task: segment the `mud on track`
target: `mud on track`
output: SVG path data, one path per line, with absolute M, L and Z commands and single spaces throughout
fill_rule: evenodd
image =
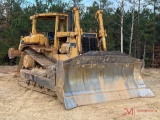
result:
M 115 101 L 97 104 L 78 107 L 74 109 L 70 110 L 66 110 L 62 103 L 58 101 L 58 99 L 24 88 L 18 85 L 16 81 L 17 78 L 14 78 L 15 71 L 17 66 L 12 67 L 8 66 L 0 66 L 0 120 L 45 120 L 83 120 L 98 120 L 96 119 L 103 120 L 160 120 L 160 69 L 144 69 L 144 80 L 147 86 L 152 90 L 156 97 L 150 98 L 136 98 L 132 99 Z

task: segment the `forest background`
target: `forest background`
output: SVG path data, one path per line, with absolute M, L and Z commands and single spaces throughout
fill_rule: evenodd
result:
M 0 64 L 2 65 L 6 63 L 4 61 L 7 54 L 8 49 L 11 47 L 18 48 L 20 37 L 29 35 L 31 31 L 31 22 L 29 18 L 30 16 L 38 13 L 55 12 L 61 12 L 66 13 L 72 10 L 73 6 L 79 6 L 80 10 L 80 18 L 81 28 L 86 32 L 97 32 L 98 28 L 98 25 L 96 21 L 95 16 L 96 11 L 100 9 L 103 10 L 103 15 L 104 27 L 108 33 L 106 38 L 107 42 L 107 47 L 109 51 L 120 51 L 127 54 L 131 55 L 131 56 L 145 60 L 145 66 L 150 67 L 156 64 L 155 59 L 159 59 L 156 57 L 160 55 L 160 0 L 96 0 L 92 2 L 91 1 L 81 0 L 46 0 L 0 0 Z M 36 27 L 43 32 L 50 30 L 50 24 L 44 22 Z

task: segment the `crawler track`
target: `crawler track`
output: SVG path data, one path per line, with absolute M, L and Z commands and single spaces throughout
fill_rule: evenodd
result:
M 54 76 L 55 76 L 54 72 L 55 74 L 53 67 L 54 65 L 52 61 L 48 60 L 48 58 L 43 55 L 39 53 L 38 53 L 32 49 L 30 48 L 28 48 L 24 51 L 27 52 L 23 55 L 21 57 L 20 64 L 19 64 L 17 72 L 20 73 L 21 72 L 21 75 L 20 76 L 25 78 L 21 78 L 17 81 L 19 85 L 28 89 L 30 89 L 34 91 L 35 91 L 48 95 L 53 96 L 55 97 L 56 95 L 54 87 L 55 81 Z M 25 54 L 27 54 L 29 55 L 39 64 L 45 69 L 46 69 L 46 74 L 41 76 L 37 75 L 32 73 L 31 70 L 23 69 L 22 69 L 23 59 Z M 22 71 L 23 71 L 22 73 L 21 71 Z
M 41 86 L 37 84 L 32 82 L 31 80 L 29 84 L 28 82 L 30 81 L 26 81 L 21 78 L 17 81 L 19 85 L 26 88 L 34 91 L 39 92 L 43 94 L 50 95 L 51 96 L 56 97 L 56 95 L 55 91 L 52 91 Z

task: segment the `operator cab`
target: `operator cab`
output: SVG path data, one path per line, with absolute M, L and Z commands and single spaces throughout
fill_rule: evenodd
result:
M 46 39 L 45 43 L 44 44 L 44 45 L 49 44 L 48 46 L 53 46 L 54 44 L 54 40 L 56 39 L 60 40 L 62 39 L 62 41 L 58 43 L 66 42 L 67 38 L 64 41 L 64 38 L 57 38 L 55 37 L 55 33 L 58 32 L 67 32 L 67 26 L 68 28 L 67 24 L 68 16 L 67 14 L 57 13 L 43 13 L 41 14 L 36 14 L 30 17 L 30 18 L 32 21 L 32 36 L 37 36 L 42 35 L 39 37 L 43 38 L 40 40 L 42 41 L 40 41 L 33 39 L 31 40 L 42 43 L 43 40 L 42 39 Z M 39 44 L 37 43 L 36 43 L 37 45 Z M 38 36 L 37 39 L 39 38 Z M 32 41 L 31 44 L 33 43 Z M 42 36 L 43 35 L 45 36 Z

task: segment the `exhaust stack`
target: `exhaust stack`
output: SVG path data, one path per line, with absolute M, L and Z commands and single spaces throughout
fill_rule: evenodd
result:
M 72 30 L 72 11 L 68 11 L 68 32 L 71 32 Z

